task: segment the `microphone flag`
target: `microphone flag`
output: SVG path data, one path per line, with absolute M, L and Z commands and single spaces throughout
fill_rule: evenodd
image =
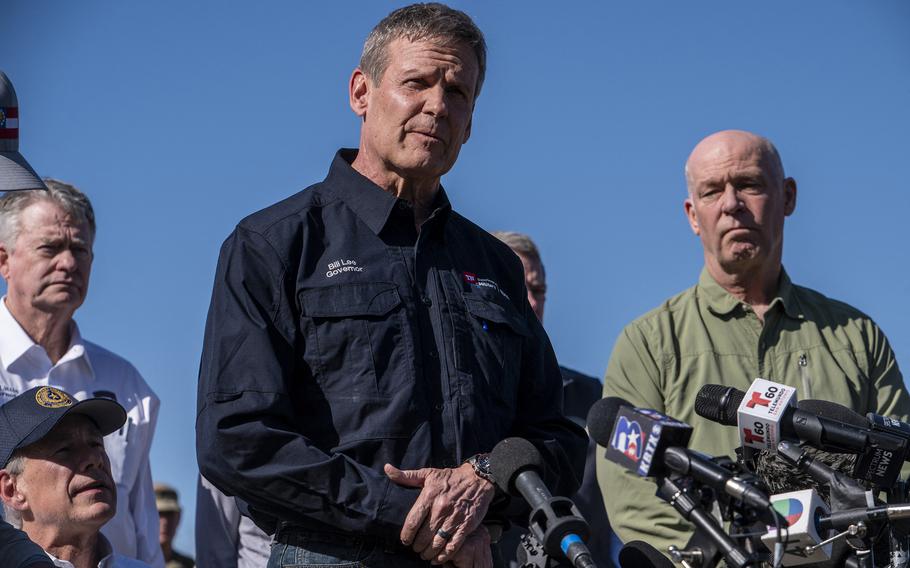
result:
M 737 418 L 742 446 L 763 450 L 768 450 L 776 453 L 778 444 L 781 440 L 781 420 L 787 408 L 796 404 L 796 389 L 788 386 L 757 377 L 750 386 L 739 406 Z
M 804 564 L 823 562 L 830 560 L 833 547 L 831 543 L 818 548 L 811 554 L 807 554 L 806 547 L 816 545 L 826 539 L 830 531 L 822 530 L 819 525 L 820 518 L 829 514 L 829 508 L 814 489 L 805 489 L 771 496 L 772 507 L 787 521 L 789 527 L 783 534 L 788 538 L 782 564 L 786 566 L 798 566 Z M 777 540 L 776 526 L 768 526 L 768 531 L 760 539 L 772 551 Z

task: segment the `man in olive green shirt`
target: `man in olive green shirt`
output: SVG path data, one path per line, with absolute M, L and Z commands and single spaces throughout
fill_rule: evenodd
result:
M 690 448 L 712 455 L 732 455 L 739 442 L 737 429 L 708 422 L 694 413 L 694 399 L 704 384 L 725 384 L 745 391 L 757 376 L 798 388 L 798 397 L 831 400 L 863 413 L 870 411 L 907 420 L 910 409 L 910 399 L 887 338 L 869 317 L 848 305 L 792 283 L 781 265 L 784 219 L 795 210 L 797 189 L 794 179 L 785 177 L 779 154 L 769 140 L 744 131 L 724 131 L 709 136 L 696 146 L 685 165 L 688 194 L 684 207 L 693 232 L 702 240 L 705 265 L 697 285 L 670 299 L 625 327 L 617 341 L 605 375 L 604 396 L 620 396 L 636 406 L 655 409 L 694 426 Z M 643 540 L 665 552 L 669 545 L 685 546 L 692 529 L 672 508 L 655 496 L 656 485 L 604 460 L 602 454 L 598 457 L 598 476 L 611 522 L 622 541 Z

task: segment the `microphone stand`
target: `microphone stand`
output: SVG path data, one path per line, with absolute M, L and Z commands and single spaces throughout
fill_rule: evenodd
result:
M 808 474 L 821 483 L 829 484 L 832 510 L 836 506 L 841 509 L 849 507 L 865 507 L 870 501 L 872 492 L 867 492 L 859 483 L 809 456 L 807 452 L 802 450 L 788 442 L 783 441 L 778 444 L 778 452 L 780 456 L 798 470 Z M 859 568 L 874 568 L 873 537 L 866 522 L 862 521 L 849 525 L 847 530 L 826 540 L 816 547 L 846 536 L 845 541 L 854 551 L 854 555 L 848 562 L 849 566 Z
M 676 509 L 683 518 L 693 523 L 696 527 L 696 532 L 683 551 L 677 550 L 671 551 L 671 555 L 701 568 L 716 566 L 719 561 L 719 556 L 723 556 L 729 566 L 736 568 L 743 568 L 752 564 L 745 552 L 741 550 L 713 517 L 697 504 L 695 500 L 673 480 L 669 478 L 659 478 L 658 483 L 658 495 Z

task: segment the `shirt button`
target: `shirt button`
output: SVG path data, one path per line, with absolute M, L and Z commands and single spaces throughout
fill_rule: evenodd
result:
M 441 403 L 438 403 L 434 405 L 434 409 L 438 411 L 442 411 L 444 407 L 445 406 Z
M 399 200 L 397 205 L 399 209 L 403 210 L 407 210 L 409 208 L 408 204 L 404 201 Z
M 433 359 L 436 359 L 438 354 L 436 350 L 431 349 L 428 353 L 429 357 Z
M 433 304 L 431 300 L 428 296 L 424 296 L 420 298 L 422 302 L 425 306 L 429 307 Z
M 453 460 L 449 459 L 445 459 L 444 461 L 443 459 L 443 466 L 446 468 L 452 468 L 455 466 L 455 462 Z

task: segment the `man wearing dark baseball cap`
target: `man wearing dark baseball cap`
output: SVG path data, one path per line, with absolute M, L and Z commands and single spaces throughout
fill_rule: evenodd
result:
M 100 529 L 115 513 L 117 496 L 108 458 L 104 450 L 103 437 L 122 427 L 126 420 L 126 412 L 117 402 L 101 397 L 76 402 L 72 396 L 54 387 L 43 386 L 31 388 L 0 407 L 0 494 L 7 519 L 22 529 L 31 540 L 43 548 L 55 566 L 69 568 L 133 568 L 148 567 L 145 563 L 115 554 Z

